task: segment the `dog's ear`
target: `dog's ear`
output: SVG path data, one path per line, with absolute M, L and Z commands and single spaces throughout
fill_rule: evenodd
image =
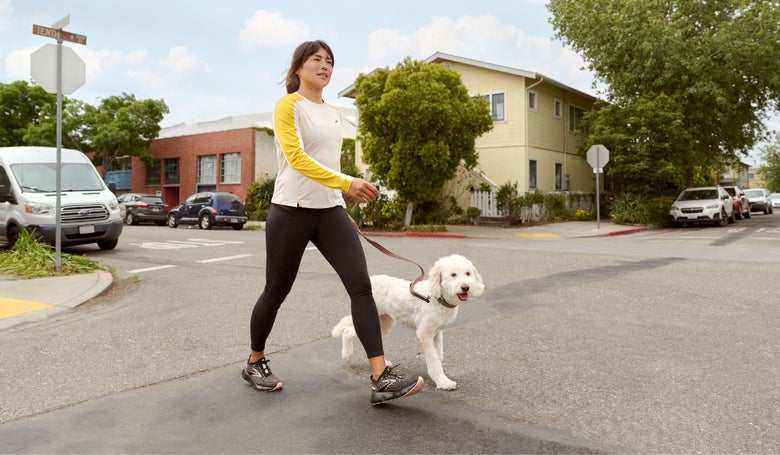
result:
M 481 275 L 477 269 L 476 268 L 472 268 L 476 282 L 476 287 L 473 291 L 473 295 L 476 296 L 480 296 L 483 292 L 485 288 L 485 286 Z
M 436 261 L 429 271 L 428 278 L 431 296 L 433 300 L 437 300 L 441 296 L 442 276 L 442 267 L 440 261 Z

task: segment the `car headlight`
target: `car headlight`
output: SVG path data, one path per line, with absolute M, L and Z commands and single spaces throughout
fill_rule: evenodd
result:
M 108 205 L 111 210 L 113 211 L 118 209 L 119 207 L 118 202 L 115 200 L 111 200 Z
M 41 203 L 29 202 L 25 202 L 24 206 L 25 208 L 25 212 L 31 214 L 40 215 L 44 215 L 53 212 L 53 206 L 49 204 Z
M 711 209 L 715 209 L 720 207 L 720 203 L 713 203 L 708 205 L 704 208 Z

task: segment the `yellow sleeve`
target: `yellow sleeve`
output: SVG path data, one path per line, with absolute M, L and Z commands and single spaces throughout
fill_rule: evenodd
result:
M 276 106 L 273 119 L 275 132 L 283 153 L 291 167 L 312 180 L 330 188 L 338 188 L 347 193 L 352 183 L 352 179 L 346 178 L 342 175 L 322 165 L 304 152 L 294 118 L 295 102 L 301 99 L 298 94 L 290 94 L 279 101 Z

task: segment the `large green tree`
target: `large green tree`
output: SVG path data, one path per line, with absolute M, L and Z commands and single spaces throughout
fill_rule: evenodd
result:
M 132 94 L 124 93 L 120 96 L 110 96 L 102 99 L 97 107 L 72 99 L 63 110 L 63 146 L 74 148 L 86 153 L 93 153 L 93 161 L 97 165 L 102 165 L 103 174 L 110 170 L 116 158 L 126 156 L 137 156 L 145 159 L 149 158 L 147 150 L 160 131 L 160 123 L 169 109 L 163 100 L 139 100 Z M 25 136 L 26 142 L 31 145 L 47 145 L 52 146 L 56 144 L 56 117 L 49 111 L 43 111 L 39 123 L 30 125 Z
M 610 164 L 604 168 L 618 190 L 634 190 L 645 193 L 671 193 L 681 186 L 693 184 L 697 175 L 720 172 L 724 166 L 740 160 L 766 135 L 764 121 L 770 111 L 777 109 L 780 97 L 780 4 L 777 0 L 550 0 L 548 6 L 557 37 L 580 54 L 605 90 L 606 103 L 587 116 L 589 128 L 583 149 L 600 142 L 610 149 Z
M 436 199 L 439 191 L 462 163 L 471 167 L 477 164 L 478 157 L 475 147 L 475 139 L 493 128 L 493 124 L 487 101 L 480 97 L 470 97 L 457 72 L 438 64 L 429 64 L 408 58 L 392 69 L 379 69 L 368 75 L 361 74 L 356 81 L 356 106 L 360 112 L 358 135 L 363 152 L 363 160 L 380 183 L 397 192 L 398 198 L 407 204 L 405 224 L 409 226 L 414 205 Z
M 27 129 L 30 125 L 39 123 L 39 116 L 42 111 L 52 111 L 56 109 L 56 95 L 48 93 L 39 86 L 32 86 L 24 81 L 16 81 L 9 84 L 0 84 L 0 147 L 25 145 L 24 136 Z
M 772 192 L 780 192 L 780 133 L 776 133 L 774 142 L 765 145 L 761 150 L 761 157 L 764 163 L 759 170 L 761 173 L 767 189 Z

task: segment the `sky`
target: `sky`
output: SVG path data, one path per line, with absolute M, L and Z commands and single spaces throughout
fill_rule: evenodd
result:
M 278 98 L 285 94 L 284 79 L 294 48 L 303 41 L 317 39 L 328 41 L 335 55 L 334 74 L 324 93 L 325 100 L 338 106 L 353 107 L 352 99 L 338 97 L 338 93 L 353 84 L 357 76 L 381 67 L 393 68 L 406 57 L 422 60 L 438 52 L 539 73 L 597 97 L 594 81 L 581 58 L 555 38 L 544 0 L 337 0 L 329 2 L 314 1 L 222 0 L 0 0 L 0 84 L 21 80 L 30 81 L 30 54 L 47 44 L 57 44 L 55 39 L 32 34 L 33 24 L 48 27 L 69 15 L 71 21 L 63 30 L 88 37 L 86 46 L 64 41 L 86 64 L 86 83 L 69 95 L 96 106 L 103 97 L 128 93 L 140 99 L 164 100 L 170 109 L 161 126 L 217 120 L 231 116 L 271 112 Z

